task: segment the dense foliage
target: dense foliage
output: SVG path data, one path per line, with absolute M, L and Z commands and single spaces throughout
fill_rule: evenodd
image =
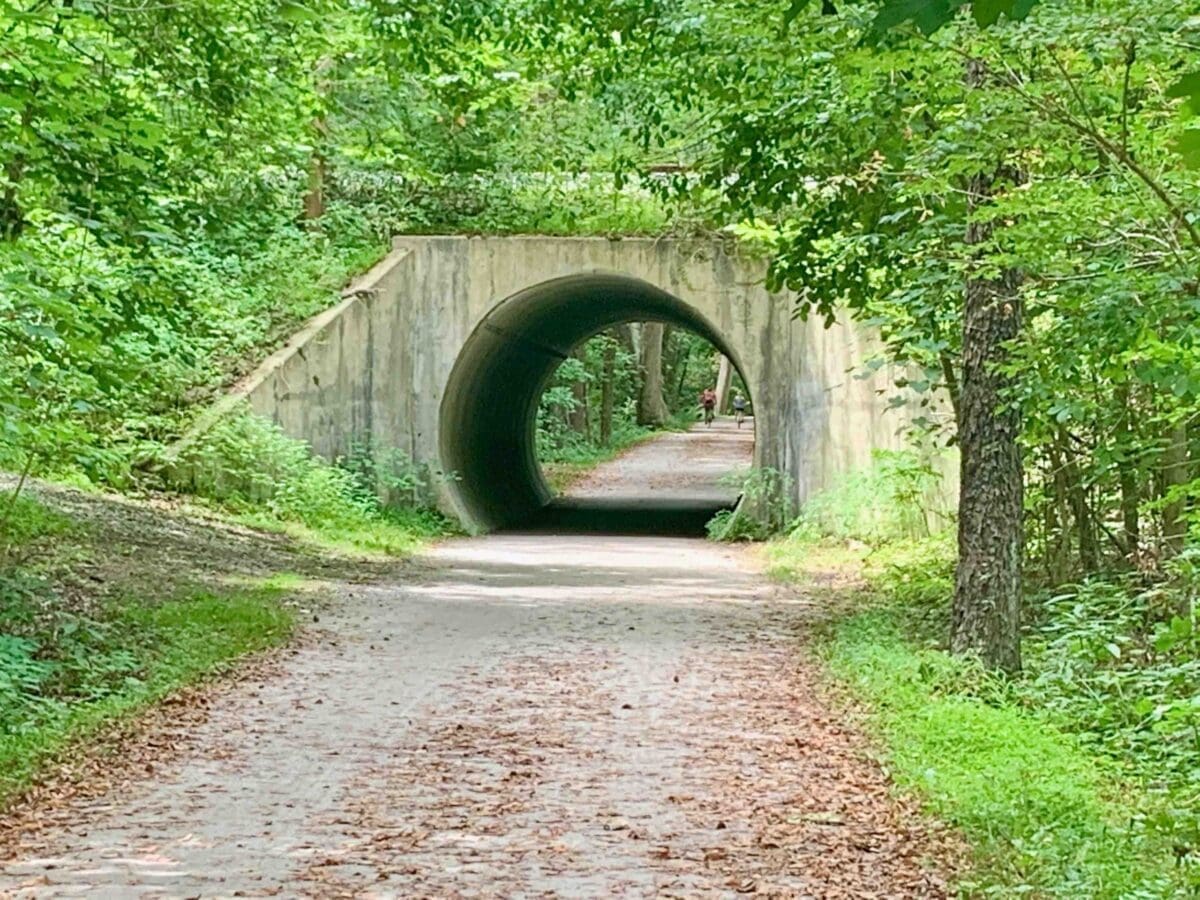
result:
M 844 309 L 880 327 L 885 357 L 911 366 L 896 400 L 920 407 L 919 425 L 950 443 L 1010 417 L 1017 423 L 1016 447 L 999 453 L 999 432 L 964 456 L 964 489 L 980 487 L 975 468 L 1012 452 L 1017 464 L 985 473 L 993 499 L 1002 482 L 1012 492 L 1024 456 L 1024 515 L 1013 514 L 1004 539 L 1022 543 L 1034 575 L 1052 583 L 1114 568 L 1152 568 L 1182 548 L 1196 493 L 1196 312 L 1197 205 L 1200 175 L 1190 167 L 1196 142 L 1195 7 L 1156 0 L 1016 3 L 886 2 L 881 4 L 635 3 L 645 14 L 617 40 L 605 35 L 630 17 L 629 4 L 579 11 L 589 32 L 592 66 L 615 80 L 614 103 L 640 108 L 640 137 L 686 167 L 668 189 L 684 195 L 696 189 L 719 193 L 724 217 L 744 239 L 762 244 L 772 255 L 772 280 L 799 292 L 797 314 L 831 317 Z M 963 327 L 965 300 L 974 296 L 1009 321 L 1009 334 Z M 987 503 L 959 534 L 963 546 L 979 548 Z M 964 368 L 964 336 L 974 341 L 969 358 L 984 363 Z M 1016 569 L 1008 549 L 987 562 Z M 970 408 L 962 409 L 966 374 L 972 388 Z M 637 69 L 633 87 L 619 75 Z
M 1135 883 L 1139 869 L 1111 869 L 1114 833 L 1152 860 L 1145 885 L 1166 878 L 1159 852 L 1169 845 L 1194 869 L 1198 712 L 1196 577 L 1200 379 L 1200 126 L 1200 7 L 1161 0 L 865 0 L 845 3 L 798 0 L 472 0 L 444 5 L 402 0 L 191 0 L 147 2 L 0 0 L 0 468 L 129 487 L 205 401 L 382 252 L 394 231 L 641 232 L 723 227 L 770 255 L 772 286 L 795 290 L 798 316 L 854 315 L 880 329 L 884 359 L 907 366 L 896 402 L 917 405 L 922 436 L 948 445 L 997 421 L 1015 428 L 965 448 L 972 464 L 1013 456 L 1001 480 L 1024 501 L 1001 538 L 1018 540 L 1005 575 L 1025 569 L 1023 630 L 1025 675 L 1006 681 L 944 656 L 956 552 L 919 502 L 930 474 L 907 455 L 890 457 L 802 511 L 794 542 L 821 534 L 874 546 L 932 531 L 939 537 L 876 575 L 890 608 L 843 631 L 836 664 L 885 709 L 885 729 L 916 751 L 901 760 L 916 783 L 927 758 L 954 750 L 955 722 L 972 725 L 976 749 L 1007 759 L 992 737 L 1010 728 L 1047 760 L 1047 784 L 1024 806 L 966 776 L 981 757 L 960 757 L 954 791 L 979 801 L 960 820 L 989 842 L 999 812 L 1028 859 L 1004 882 L 1085 894 L 1093 882 Z M 412 532 L 441 525 L 387 508 L 366 485 L 381 483 L 410 507 L 439 475 L 368 449 L 332 467 L 268 428 L 234 419 L 193 449 L 196 491 L 255 521 L 335 527 L 359 547 L 403 549 Z M 693 409 L 696 392 L 716 379 L 716 355 L 694 336 L 667 330 L 661 364 L 645 369 L 641 329 L 625 327 L 590 340 L 556 374 L 539 409 L 540 452 L 548 463 L 588 462 Z M 32 713 L 24 701 L 53 680 L 65 697 L 112 688 L 145 662 L 88 645 L 65 662 L 42 631 L 6 627 L 0 651 L 0 724 L 19 731 Z M 1116 830 L 1079 753 L 1140 784 L 1151 798 L 1133 826 Z M 0 506 L 0 553 L 56 525 L 6 497 Z M 1011 332 L 964 327 L 972 301 L 1007 319 Z M 1055 862 L 1081 834 L 1090 855 L 1071 873 Z M 766 500 L 784 484 L 772 473 L 755 473 L 746 487 Z M 1086 828 L 1044 836 L 1038 822 L 1083 817 Z M 965 518 L 959 545 L 975 553 L 983 527 Z M 4 615 L 19 622 L 26 610 L 6 593 Z M 1041 723 L 1069 736 L 1038 737 Z
M 1000 0 L 967 4 L 937 0 L 844 4 L 632 0 L 611 4 L 476 2 L 445 8 L 389 0 L 170 4 L 25 4 L 6 0 L 0 17 L 7 53 L 0 64 L 0 219 L 1 463 L 20 470 L 64 472 L 119 485 L 181 429 L 199 402 L 381 251 L 395 229 L 648 230 L 722 223 L 771 254 L 771 282 L 798 292 L 797 314 L 833 317 L 842 308 L 879 326 L 885 357 L 909 365 L 901 401 L 920 405 L 919 425 L 948 442 L 964 440 L 964 496 L 1018 496 L 1024 455 L 1024 504 L 991 536 L 986 506 L 965 505 L 960 545 L 1004 575 L 1011 596 L 1022 551 L 1049 584 L 1116 567 L 1151 569 L 1182 549 L 1195 496 L 1197 249 L 1197 75 L 1190 61 L 1197 21 L 1185 4 Z M 576 389 L 570 430 L 590 442 L 587 389 Z M 542 414 L 547 447 L 573 441 Z M 959 579 L 958 600 L 984 587 Z
M 348 277 L 380 256 L 394 232 L 455 230 L 584 232 L 661 230 L 666 222 L 662 206 L 634 183 L 617 188 L 606 163 L 622 144 L 619 130 L 600 127 L 599 108 L 583 99 L 568 105 L 503 36 L 515 24 L 484 4 L 437 12 L 417 4 L 306 2 L 115 4 L 103 2 L 52 3 L 0 3 L 0 409 L 0 465 L 121 485 L 183 429 L 205 399 L 310 314 L 329 304 Z

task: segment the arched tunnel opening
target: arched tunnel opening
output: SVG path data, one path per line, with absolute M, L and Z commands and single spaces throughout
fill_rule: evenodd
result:
M 659 500 L 649 497 L 567 500 L 555 499 L 538 459 L 537 426 L 539 399 L 554 374 L 576 347 L 595 335 L 622 323 L 656 321 L 697 334 L 728 359 L 740 379 L 742 370 L 735 352 L 713 324 L 685 301 L 639 279 L 608 273 L 592 273 L 551 280 L 531 287 L 503 301 L 488 314 L 465 343 L 452 370 L 442 402 L 440 440 L 443 469 L 449 474 L 454 505 L 467 527 L 477 530 L 524 528 L 612 532 L 702 532 L 705 520 L 731 501 L 702 497 Z

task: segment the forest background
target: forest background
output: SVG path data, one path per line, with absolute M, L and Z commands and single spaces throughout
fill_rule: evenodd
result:
M 880 567 L 879 609 L 847 632 L 865 648 L 912 646 L 914 655 L 853 657 L 852 672 L 890 673 L 862 687 L 882 693 L 900 670 L 923 698 L 949 690 L 991 709 L 1034 710 L 1150 797 L 1123 837 L 1193 865 L 1200 831 L 1200 642 L 1194 601 L 1200 584 L 1196 540 L 1200 198 L 1200 8 L 1161 0 L 802 2 L 428 2 L 239 0 L 177 3 L 0 1 L 0 467 L 19 474 L 129 491 L 155 487 L 159 456 L 209 400 L 381 254 L 394 232 L 723 235 L 770 259 L 772 285 L 797 291 L 797 315 L 851 314 L 881 330 L 881 357 L 923 373 L 897 385 L 896 404 L 948 397 L 956 419 L 918 421 L 938 441 L 962 452 L 966 490 L 953 541 L 911 508 L 925 473 L 910 460 L 890 458 L 802 512 L 777 551 L 792 571 L 817 540 L 848 540 L 906 555 Z M 583 348 L 548 392 L 540 421 L 547 457 L 569 462 L 637 438 L 640 428 L 689 411 L 697 387 L 715 377 L 716 357 L 682 333 L 658 335 L 665 410 L 647 414 L 645 335 L 612 332 Z M 240 422 L 215 435 L 207 452 L 222 460 L 229 477 L 198 489 L 226 507 L 312 526 L 384 518 L 369 486 L 385 476 L 418 496 L 433 476 L 395 458 L 382 474 L 373 449 L 331 471 L 261 425 Z M 11 494 L 0 513 L 8 556 L 37 514 Z M 919 654 L 946 647 L 985 664 L 972 676 Z M 1027 873 L 1055 867 L 1033 846 Z M 890 508 L 865 511 L 864 498 L 883 496 Z M 1026 674 L 996 683 L 991 668 Z M 427 513 L 394 513 L 409 525 Z

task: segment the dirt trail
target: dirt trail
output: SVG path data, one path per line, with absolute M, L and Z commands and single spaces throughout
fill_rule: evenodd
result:
M 25 836 L 17 856 L 0 866 L 0 895 L 148 897 L 308 896 L 728 896 L 756 892 L 778 897 L 925 897 L 945 894 L 935 868 L 939 845 L 890 794 L 885 776 L 867 760 L 860 740 L 828 706 L 797 641 L 811 615 L 808 597 L 769 585 L 742 550 L 689 539 L 502 534 L 447 542 L 425 556 L 415 578 L 385 586 L 347 586 L 321 634 L 283 662 L 281 672 L 246 681 L 219 697 L 189 752 L 144 779 L 91 803 L 62 809 Z M 669 436 L 611 464 L 581 485 L 581 491 L 634 491 L 642 479 L 691 478 L 686 490 L 715 490 L 717 471 L 746 453 L 746 440 L 723 428 L 701 436 Z M 680 444 L 720 460 L 703 480 L 678 462 Z
M 687 432 L 668 432 L 648 442 L 636 445 L 608 464 L 599 466 L 571 487 L 570 496 L 577 499 L 595 499 L 619 497 L 635 497 L 646 502 L 683 500 L 711 502 L 718 506 L 736 500 L 738 488 L 727 482 L 726 476 L 750 466 L 754 442 L 752 420 L 747 420 L 740 430 L 732 418 L 720 417 L 710 426 L 699 425 Z

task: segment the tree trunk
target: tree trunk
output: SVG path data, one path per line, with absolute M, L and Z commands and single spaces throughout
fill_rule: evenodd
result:
M 634 326 L 630 323 L 626 322 L 618 325 L 613 328 L 613 333 L 619 343 L 631 357 L 638 358 L 638 353 L 637 346 L 634 336 Z
M 571 389 L 574 402 L 568 414 L 568 423 L 571 430 L 578 434 L 587 437 L 589 433 L 588 420 L 588 385 L 586 380 L 582 379 L 572 382 Z M 572 352 L 571 356 L 580 361 L 586 368 L 586 348 L 582 345 Z
M 640 425 L 657 427 L 666 424 L 670 414 L 663 397 L 662 354 L 664 326 L 659 322 L 645 322 L 642 327 L 640 360 L 643 378 L 637 409 L 637 420 Z
M 309 163 L 307 187 L 303 202 L 303 218 L 306 223 L 313 223 L 326 213 L 327 162 L 322 148 L 329 134 L 327 122 L 322 112 L 318 112 L 311 123 L 311 129 L 313 148 Z M 315 92 L 321 107 L 325 106 L 330 87 L 327 74 L 334 64 L 329 57 L 322 57 L 316 64 L 313 75 Z
M 1053 537 L 1047 536 L 1048 577 L 1051 585 L 1056 586 L 1066 583 L 1070 577 L 1071 572 L 1069 519 L 1069 487 L 1065 473 L 1062 450 L 1057 444 L 1057 439 L 1050 447 L 1051 468 L 1050 477 L 1053 487 L 1053 497 L 1049 505 L 1053 511 Z
M 1167 445 L 1163 458 L 1163 494 L 1168 496 L 1171 490 L 1189 482 L 1188 447 L 1188 433 L 1186 424 L 1181 422 L 1173 427 L 1168 434 Z M 1182 495 L 1162 507 L 1164 548 L 1171 554 L 1176 554 L 1183 549 L 1187 533 L 1187 526 L 1185 500 Z
M 732 378 L 732 368 L 729 358 L 721 354 L 719 362 L 718 375 L 716 387 L 716 413 L 721 414 L 726 413 L 729 400 L 730 389 Z
M 1076 527 L 1080 564 L 1084 574 L 1092 574 L 1099 569 L 1099 554 L 1093 518 L 1088 506 L 1086 490 L 1074 456 L 1068 458 L 1063 471 L 1065 481 L 1068 486 L 1068 493 L 1072 516 Z
M 19 187 L 24 175 L 26 160 L 25 152 L 19 152 L 12 155 L 4 164 L 6 185 L 0 197 L 0 240 L 15 240 L 21 236 L 26 224 L 24 212 L 19 197 Z M 33 107 L 31 103 L 25 103 L 21 118 L 21 129 L 28 129 L 33 120 Z
M 1121 429 L 1123 454 L 1118 466 L 1121 497 L 1120 504 L 1122 516 L 1122 541 L 1124 553 L 1131 564 L 1137 566 L 1140 541 L 1140 489 L 1135 462 L 1130 456 L 1134 443 L 1132 423 L 1133 417 L 1133 406 L 1128 383 L 1119 386 L 1117 396 L 1123 410 Z
M 311 222 L 319 219 L 324 215 L 326 207 L 325 200 L 326 165 L 324 158 L 315 151 L 310 160 L 308 176 L 307 189 L 303 203 L 303 217 L 306 222 Z
M 1017 408 L 1002 404 L 1002 395 L 1012 380 L 997 370 L 1007 359 L 1006 344 L 1020 334 L 1022 314 L 1018 272 L 1009 269 L 992 278 L 969 276 L 965 286 L 958 436 L 961 458 L 961 478 L 958 533 L 959 557 L 952 614 L 951 648 L 956 652 L 978 652 L 987 666 L 1014 672 L 1020 668 L 1020 602 L 1022 547 L 1023 472 L 1019 443 L 1020 417 Z M 967 184 L 968 214 L 975 215 L 990 202 L 997 179 L 1018 180 L 1019 174 L 1001 165 L 994 174 L 975 174 Z M 968 224 L 965 240 L 968 245 L 984 244 L 992 233 L 992 224 L 973 220 Z M 967 88 L 981 88 L 986 75 L 980 62 L 970 61 L 967 67 Z
M 611 443 L 614 406 L 616 350 L 618 341 L 615 335 L 609 334 L 605 338 L 602 366 L 601 383 L 601 402 L 599 427 L 601 445 L 608 447 Z
M 679 373 L 674 394 L 678 409 L 688 405 L 691 398 L 684 397 L 684 390 L 691 359 L 691 354 L 687 353 L 683 358 L 679 368 Z

